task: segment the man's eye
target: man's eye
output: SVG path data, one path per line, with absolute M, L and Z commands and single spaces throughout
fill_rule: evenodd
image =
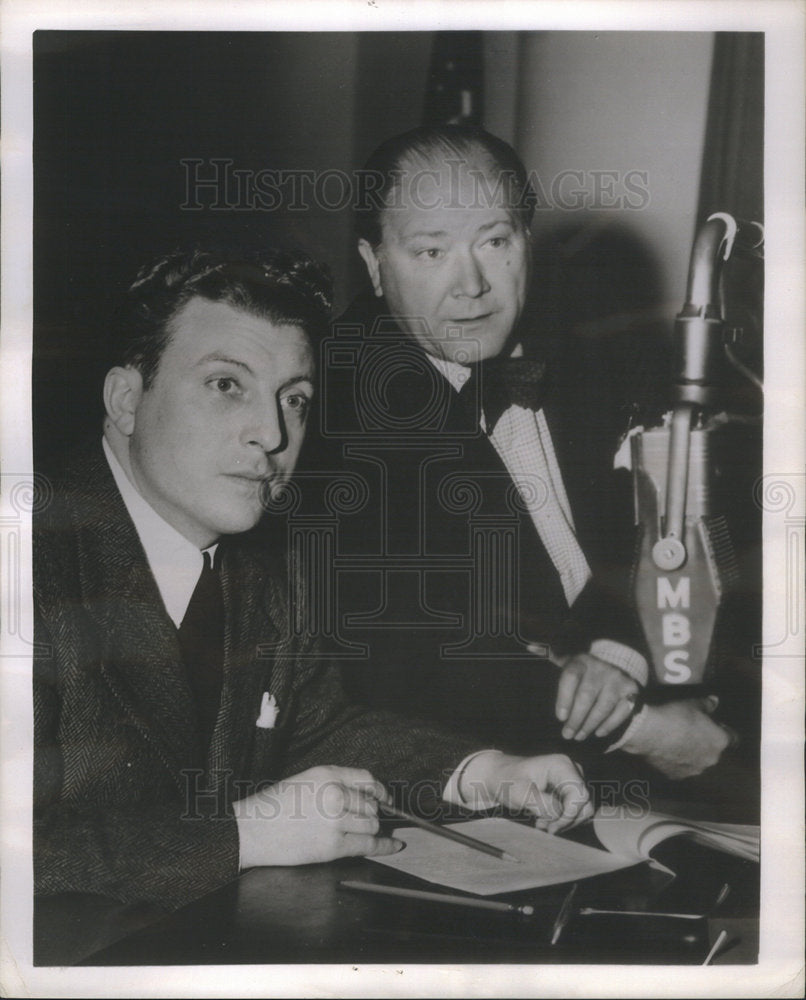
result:
M 488 245 L 493 249 L 498 249 L 506 246 L 508 242 L 508 238 L 504 236 L 496 236 L 488 240 Z
M 429 260 L 437 260 L 442 256 L 443 252 L 440 248 L 435 248 L 427 248 L 417 251 L 417 256 Z
M 293 412 L 301 414 L 306 413 L 309 403 L 309 399 L 303 394 L 295 394 L 283 397 L 282 402 L 285 408 Z
M 231 394 L 239 389 L 239 385 L 235 379 L 231 377 L 219 377 L 214 382 L 216 389 L 222 393 L 227 394 Z

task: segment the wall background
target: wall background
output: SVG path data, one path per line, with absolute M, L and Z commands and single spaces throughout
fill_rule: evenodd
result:
M 305 248 L 332 267 L 340 310 L 362 284 L 362 267 L 354 248 L 349 210 L 335 211 L 309 201 L 306 209 L 255 210 L 239 193 L 237 177 L 230 178 L 226 205 L 214 207 L 215 191 L 201 193 L 202 210 L 188 210 L 186 159 L 202 160 L 197 177 L 213 177 L 211 160 L 230 161 L 230 170 L 353 171 L 382 138 L 421 123 L 433 32 L 328 33 L 48 32 L 35 34 L 35 58 L 35 444 L 38 467 L 50 469 L 77 438 L 97 426 L 99 380 L 107 366 L 114 296 L 141 264 L 162 252 L 196 242 L 254 249 L 274 244 Z M 543 297 L 552 323 L 575 323 L 590 334 L 615 315 L 664 338 L 681 303 L 696 212 L 714 35 L 706 33 L 525 32 L 484 34 L 484 115 L 486 127 L 511 141 L 548 188 L 561 171 L 583 171 L 586 194 L 591 195 L 590 171 L 616 171 L 616 197 L 623 196 L 623 174 L 639 170 L 647 176 L 648 202 L 637 210 L 584 208 L 537 211 L 536 249 L 563 253 L 573 281 Z M 564 186 L 573 201 L 574 178 Z M 578 315 L 565 316 L 570 303 Z
M 603 202 L 615 207 L 599 209 L 599 225 L 606 226 L 618 217 L 644 244 L 658 262 L 661 276 L 659 305 L 674 315 L 682 303 L 696 216 L 714 36 L 707 33 L 539 32 L 523 34 L 519 39 L 516 110 L 513 139 L 526 164 L 549 183 L 563 171 L 608 171 L 617 175 L 611 182 L 604 178 Z M 634 170 L 646 176 L 647 200 L 624 189 L 624 177 Z M 537 212 L 535 233 L 538 238 L 554 225 L 550 213 Z M 590 225 L 597 209 L 583 209 L 584 222 Z M 574 190 L 573 178 L 565 189 Z M 641 208 L 625 207 L 629 201 Z M 489 128 L 496 130 L 491 115 Z

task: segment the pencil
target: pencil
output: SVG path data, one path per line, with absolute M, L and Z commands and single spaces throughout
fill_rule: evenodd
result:
M 574 897 L 578 887 L 578 883 L 574 883 L 565 898 L 553 926 L 551 941 L 551 945 L 555 945 L 559 939 L 572 914 L 572 906 Z
M 579 914 L 584 916 L 593 915 L 603 915 L 622 916 L 651 917 L 698 920 L 703 919 L 708 915 L 703 913 L 699 914 L 670 912 L 650 911 L 623 910 L 613 909 L 599 909 L 591 907 L 583 907 L 579 910 Z
M 520 864 L 519 859 L 496 847 L 447 827 L 438 825 L 411 815 L 385 803 L 380 803 L 381 810 L 389 816 L 405 821 L 444 838 L 451 840 L 504 861 Z
M 530 905 L 519 905 L 419 890 L 394 887 L 386 885 L 345 880 L 339 882 L 339 886 L 346 889 L 395 897 L 437 902 L 500 912 L 518 913 L 525 916 L 530 916 L 534 914 L 534 908 Z
M 702 964 L 703 966 L 710 965 L 712 961 L 722 947 L 727 937 L 727 932 L 723 929 L 716 940 Z

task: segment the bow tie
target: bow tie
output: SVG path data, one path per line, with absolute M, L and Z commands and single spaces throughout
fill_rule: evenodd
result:
M 541 359 L 518 357 L 514 358 L 496 358 L 471 365 L 471 377 L 463 388 L 462 395 L 478 410 L 480 404 L 483 411 L 488 435 L 492 433 L 499 418 L 512 404 L 536 411 L 542 406 L 547 390 L 546 362 Z

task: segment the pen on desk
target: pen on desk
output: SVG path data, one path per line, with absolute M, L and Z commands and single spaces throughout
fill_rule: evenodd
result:
M 586 916 L 593 915 L 631 916 L 644 917 L 662 917 L 697 920 L 710 916 L 727 898 L 732 888 L 728 883 L 724 883 L 721 888 L 713 904 L 704 913 L 689 913 L 654 911 L 617 909 L 602 909 L 591 907 L 581 907 L 578 914 Z
M 555 945 L 558 941 L 564 929 L 571 917 L 573 901 L 578 887 L 578 883 L 574 883 L 563 902 L 553 926 L 551 941 L 551 945 Z
M 720 906 L 727 898 L 730 893 L 731 889 L 730 885 L 728 883 L 724 883 L 721 888 L 709 912 L 711 912 Z
M 525 916 L 533 916 L 534 908 L 530 905 L 519 905 L 412 889 L 401 888 L 383 885 L 346 880 L 339 882 L 339 886 L 347 889 L 387 896 L 427 901 L 431 901 L 500 912 L 518 913 Z
M 436 824 L 416 817 L 385 803 L 379 803 L 381 811 L 388 816 L 402 820 L 440 836 L 502 860 L 514 863 L 520 864 L 519 859 L 496 847 L 447 827 Z
M 711 964 L 712 961 L 722 947 L 724 942 L 727 937 L 727 932 L 723 929 L 720 933 L 702 964 L 703 966 Z
M 599 909 L 591 907 L 581 907 L 578 913 L 583 916 L 596 915 L 650 917 L 661 917 L 681 919 L 703 919 L 707 914 L 678 913 L 674 912 L 646 911 L 625 910 L 613 909 Z

